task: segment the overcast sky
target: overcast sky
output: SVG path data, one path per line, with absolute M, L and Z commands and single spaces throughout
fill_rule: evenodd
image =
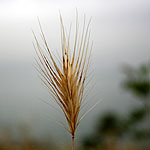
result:
M 79 127 L 79 131 L 83 136 L 93 126 L 93 119 L 104 111 L 115 110 L 125 112 L 132 107 L 139 104 L 134 97 L 121 89 L 120 86 L 123 76 L 120 71 L 120 68 L 123 63 L 127 63 L 136 66 L 149 60 L 150 52 L 150 11 L 149 13 L 150 7 L 148 0 L 81 0 L 54 0 L 0 0 L 0 118 L 2 123 L 7 122 L 12 125 L 23 122 L 37 126 L 33 129 L 37 135 L 40 133 L 40 135 L 47 133 L 53 136 L 58 137 L 66 134 L 64 129 L 58 127 L 54 121 L 49 118 L 53 118 L 57 120 L 64 118 L 58 114 L 50 107 L 41 101 L 41 99 L 54 103 L 50 100 L 48 93 L 41 83 L 33 66 L 35 54 L 32 43 L 34 41 L 31 30 L 32 28 L 36 34 L 39 34 L 39 28 L 37 20 L 37 15 L 40 19 L 50 47 L 53 51 L 60 49 L 60 31 L 59 10 L 63 17 L 64 23 L 68 28 L 71 21 L 75 24 L 76 9 L 77 7 L 79 13 L 80 21 L 82 24 L 84 12 L 88 18 L 92 16 L 92 22 L 91 26 L 92 32 L 92 38 L 94 43 L 91 66 L 93 73 L 92 83 L 96 83 L 95 88 L 88 98 L 92 100 L 89 104 L 93 104 L 97 101 L 102 99 L 102 102 L 84 119 Z M 55 133 L 54 130 L 60 131 Z

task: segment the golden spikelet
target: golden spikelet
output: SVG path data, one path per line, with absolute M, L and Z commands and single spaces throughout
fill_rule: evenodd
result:
M 75 132 L 80 122 L 84 115 L 79 118 L 79 112 L 80 112 L 83 99 L 83 95 L 89 64 L 91 54 L 92 44 L 88 44 L 90 43 L 90 32 L 89 25 L 90 27 L 91 18 L 88 22 L 86 26 L 85 20 L 85 16 L 83 26 L 81 30 L 83 31 L 79 32 L 78 15 L 77 13 L 76 20 L 75 35 L 74 40 L 74 44 L 72 50 L 70 50 L 70 32 L 69 30 L 69 35 L 67 38 L 63 23 L 61 15 L 60 16 L 61 28 L 62 56 L 60 61 L 59 59 L 60 66 L 58 65 L 58 61 L 56 61 L 54 56 L 49 48 L 45 37 L 41 26 L 40 22 L 39 22 L 42 38 L 45 48 L 42 48 L 37 39 L 37 38 L 33 32 L 36 44 L 34 46 L 36 50 L 37 58 L 36 62 L 38 66 L 38 70 L 41 76 L 41 78 L 43 82 L 49 90 L 54 99 L 61 109 L 64 114 L 68 124 L 69 128 L 65 126 L 64 126 L 67 130 L 72 136 L 74 139 Z

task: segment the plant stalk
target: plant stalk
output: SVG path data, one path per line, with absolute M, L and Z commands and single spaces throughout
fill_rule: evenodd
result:
M 74 150 L 74 136 L 72 136 L 72 150 Z

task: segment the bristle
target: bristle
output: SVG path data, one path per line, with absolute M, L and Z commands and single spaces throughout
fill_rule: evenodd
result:
M 77 14 L 76 22 L 75 37 L 74 41 L 73 50 L 70 49 L 71 27 L 70 28 L 68 38 L 67 37 L 65 32 L 63 23 L 61 15 L 60 14 L 61 29 L 62 51 L 62 57 L 59 63 L 61 63 L 60 67 L 57 66 L 58 61 L 57 59 L 55 60 L 50 49 L 49 48 L 41 25 L 39 19 L 38 19 L 42 37 L 45 46 L 48 53 L 48 55 L 46 54 L 45 49 L 42 49 L 34 33 L 33 32 L 36 44 L 36 52 L 38 61 L 36 60 L 38 68 L 38 70 L 40 73 L 42 82 L 43 82 L 50 92 L 61 109 L 64 114 L 68 124 L 69 128 L 69 129 L 65 127 L 67 126 L 62 125 L 72 134 L 73 138 L 77 127 L 81 120 L 82 120 L 83 116 L 79 119 L 79 114 L 81 107 L 84 89 L 85 85 L 85 81 L 87 76 L 87 72 L 89 64 L 90 56 L 91 53 L 88 53 L 89 49 L 90 36 L 89 25 L 90 27 L 91 18 L 89 21 L 86 27 L 85 18 L 84 16 L 84 21 L 83 28 L 81 34 L 81 39 L 80 36 L 78 22 L 78 16 Z

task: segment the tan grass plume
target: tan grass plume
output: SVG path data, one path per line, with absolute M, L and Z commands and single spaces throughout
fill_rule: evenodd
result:
M 83 101 L 83 94 L 89 66 L 90 59 L 92 47 L 92 43 L 90 41 L 90 30 L 89 26 L 90 26 L 91 19 L 90 18 L 87 24 L 84 17 L 83 27 L 80 30 L 78 19 L 78 13 L 76 16 L 75 35 L 73 45 L 71 49 L 70 45 L 71 27 L 69 31 L 69 35 L 66 34 L 64 26 L 61 15 L 60 14 L 61 31 L 62 54 L 60 60 L 57 60 L 52 53 L 51 49 L 49 47 L 42 29 L 40 22 L 39 23 L 41 32 L 41 36 L 44 43 L 44 47 L 42 47 L 38 40 L 36 36 L 33 31 L 36 44 L 34 46 L 36 50 L 37 57 L 36 62 L 38 67 L 37 68 L 41 76 L 42 81 L 48 89 L 58 105 L 61 109 L 64 114 L 68 124 L 68 127 L 63 125 L 66 130 L 72 135 L 72 142 L 73 146 L 72 149 L 74 149 L 74 140 L 75 132 L 81 120 L 82 120 L 86 113 L 85 113 L 79 117 L 79 115 Z

